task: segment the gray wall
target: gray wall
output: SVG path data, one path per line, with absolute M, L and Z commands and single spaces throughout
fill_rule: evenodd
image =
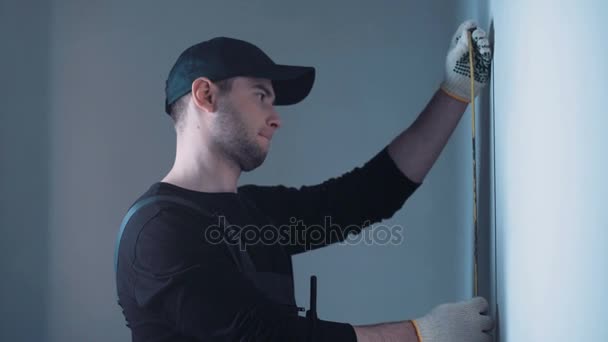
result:
M 0 269 L 2 276 L 0 283 L 0 341 L 46 341 L 47 306 L 49 295 L 48 287 L 49 247 L 48 215 L 49 205 L 49 115 L 48 62 L 49 28 L 48 3 L 40 0 L 0 1 L 0 222 Z
M 163 82 L 177 55 L 188 45 L 219 35 L 238 37 L 259 45 L 278 63 L 310 65 L 317 67 L 317 81 L 309 97 L 299 105 L 280 109 L 283 121 L 265 165 L 242 178 L 241 183 L 301 185 L 320 182 L 364 163 L 414 120 L 439 85 L 450 37 L 466 13 L 456 2 L 439 1 L 310 1 L 306 2 L 262 1 L 182 2 L 118 1 L 93 2 L 55 0 L 39 10 L 43 20 L 35 20 L 12 4 L 7 14 L 35 22 L 31 35 L 43 45 L 26 48 L 38 50 L 48 69 L 26 70 L 29 78 L 44 74 L 43 97 L 24 84 L 2 112 L 2 152 L 2 186 L 13 196 L 35 195 L 47 217 L 30 217 L 22 230 L 6 229 L 21 221 L 13 207 L 25 212 L 25 203 L 2 203 L 2 228 L 15 243 L 3 239 L 3 260 L 21 251 L 31 231 L 36 233 L 38 244 L 24 261 L 3 262 L 2 267 L 13 271 L 2 291 L 3 302 L 14 303 L 17 294 L 30 302 L 22 316 L 7 313 L 3 304 L 3 333 L 14 341 L 126 341 L 130 335 L 115 299 L 112 256 L 117 228 L 128 205 L 151 184 L 163 177 L 173 163 L 174 134 L 168 117 L 163 112 Z M 470 122 L 464 119 L 441 157 L 417 193 L 386 225 L 398 224 L 405 228 L 405 241 L 399 246 L 333 246 L 295 258 L 297 302 L 308 306 L 308 275 L 319 276 L 319 317 L 356 324 L 413 318 L 423 314 L 439 303 L 469 298 L 472 291 L 472 271 Z M 16 167 L 20 155 L 9 146 L 20 137 L 3 132 L 11 125 L 34 136 L 38 145 L 30 148 L 37 165 Z M 33 132 L 23 116 L 9 115 L 16 111 L 42 114 L 33 124 L 41 132 Z M 32 324 L 39 333 L 19 329 L 35 308 L 39 314 Z M 25 290 L 23 278 L 32 278 L 39 290 Z M 40 187 L 32 183 L 25 170 L 36 170 Z M 31 97 L 36 98 L 25 111 L 19 106 Z M 24 191 L 20 183 L 35 190 Z M 28 63 L 19 53 L 19 63 Z M 49 35 L 43 23 L 50 23 Z

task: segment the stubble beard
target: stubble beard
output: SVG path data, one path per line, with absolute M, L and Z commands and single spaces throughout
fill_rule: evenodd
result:
M 246 172 L 253 170 L 261 165 L 264 161 L 266 157 L 266 152 L 259 144 L 256 140 L 257 137 L 250 137 L 247 128 L 243 119 L 245 114 L 237 110 L 230 100 L 223 96 L 218 101 L 218 111 L 217 128 L 214 139 L 217 150 L 227 159 L 231 161 L 243 171 Z

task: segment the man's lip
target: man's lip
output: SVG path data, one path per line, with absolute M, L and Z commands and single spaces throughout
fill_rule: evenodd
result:
M 272 136 L 272 135 L 269 136 L 265 134 L 262 133 L 258 134 L 269 140 L 271 140 Z

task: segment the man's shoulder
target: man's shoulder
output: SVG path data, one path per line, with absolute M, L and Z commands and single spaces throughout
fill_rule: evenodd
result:
M 125 240 L 130 241 L 134 244 L 144 235 L 159 240 L 188 239 L 196 237 L 208 227 L 214 224 L 215 219 L 206 209 L 204 203 L 196 203 L 178 194 L 163 192 L 153 186 L 137 198 L 124 217 L 129 219 L 124 228 Z
M 166 226 L 187 228 L 194 225 L 199 226 L 203 224 L 211 224 L 215 218 L 210 212 L 205 209 L 203 204 L 196 203 L 190 204 L 184 204 L 178 200 L 188 201 L 189 200 L 177 197 L 162 195 L 155 196 L 143 197 L 139 200 L 146 203 L 137 210 L 137 214 L 133 216 L 135 225 L 139 225 L 156 226 Z M 200 207 L 199 211 L 195 206 Z

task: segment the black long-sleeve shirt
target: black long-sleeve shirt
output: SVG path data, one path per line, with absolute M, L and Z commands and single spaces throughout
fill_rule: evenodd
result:
M 119 301 L 135 341 L 305 341 L 309 328 L 306 317 L 284 315 L 278 306 L 263 296 L 237 268 L 226 245 L 212 241 L 211 228 L 221 223 L 210 217 L 206 220 L 186 209 L 166 203 L 156 203 L 145 207 L 130 220 L 124 231 L 120 246 L 117 279 Z M 212 212 L 226 217 L 228 223 L 242 228 L 248 225 L 282 227 L 283 237 L 291 237 L 288 242 L 249 244 L 247 249 L 257 270 L 287 274 L 293 278 L 291 255 L 342 241 L 346 238 L 345 231 L 353 232 L 392 216 L 419 185 L 403 175 L 389 155 L 386 147 L 363 166 L 317 185 L 300 187 L 243 185 L 239 187 L 237 193 L 209 193 L 194 191 L 161 182 L 153 184 L 140 198 L 155 195 L 175 195 L 195 202 Z M 320 341 L 357 341 L 353 327 L 347 323 L 318 320 L 317 330 Z M 313 225 L 320 234 L 310 235 Z

